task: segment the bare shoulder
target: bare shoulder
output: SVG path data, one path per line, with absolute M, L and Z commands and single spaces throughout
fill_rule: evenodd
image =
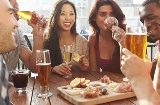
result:
M 90 35 L 88 39 L 89 41 L 89 43 L 95 43 L 96 37 L 96 36 L 97 35 L 93 34 L 91 35 Z

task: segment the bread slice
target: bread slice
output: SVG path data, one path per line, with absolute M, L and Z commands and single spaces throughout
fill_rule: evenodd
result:
M 81 79 L 80 78 L 76 78 L 74 79 L 70 82 L 70 86 L 73 88 L 75 88 L 79 86 L 81 82 Z
M 85 82 L 85 78 L 80 78 L 80 84 L 83 84 Z
M 82 88 L 85 88 L 86 86 L 86 84 L 90 83 L 90 80 L 85 80 L 81 85 Z
M 77 53 L 74 54 L 72 59 L 76 62 L 79 62 L 80 58 L 80 55 Z

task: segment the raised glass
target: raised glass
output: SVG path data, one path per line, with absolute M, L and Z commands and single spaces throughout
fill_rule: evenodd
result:
M 146 56 L 147 40 L 147 31 L 146 26 L 127 26 L 126 29 L 126 35 L 124 41 L 125 46 L 128 50 L 134 54 L 135 54 L 139 57 L 144 60 L 146 60 Z
M 19 15 L 22 19 L 27 20 L 32 20 L 30 19 L 35 18 L 33 20 L 35 21 L 31 21 L 32 23 L 37 24 L 43 28 L 44 26 L 44 22 L 38 18 L 36 16 L 33 12 L 29 11 L 17 11 L 18 17 Z

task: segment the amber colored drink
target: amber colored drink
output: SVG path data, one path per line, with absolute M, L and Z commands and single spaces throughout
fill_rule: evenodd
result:
M 30 11 L 18 11 L 17 14 L 22 18 L 26 20 L 30 20 L 32 17 L 32 12 Z
M 48 86 L 49 82 L 48 84 L 50 75 L 51 64 L 49 63 L 38 63 L 40 64 L 36 64 L 36 68 L 38 72 L 38 77 L 40 82 L 40 86 L 44 87 L 47 86 Z
M 135 54 L 139 57 L 144 60 L 146 60 L 146 55 L 147 41 L 147 34 L 143 33 L 145 34 L 140 33 L 142 34 L 128 33 L 126 33 L 125 40 L 124 39 L 125 46 L 128 50 L 134 54 Z

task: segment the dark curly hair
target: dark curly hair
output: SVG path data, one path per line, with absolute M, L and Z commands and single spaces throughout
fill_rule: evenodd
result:
M 113 14 L 114 14 L 116 19 L 117 19 L 119 23 L 119 27 L 123 29 L 123 30 L 127 30 L 125 29 L 126 27 L 125 26 L 127 25 L 123 24 L 124 19 L 125 21 L 125 16 L 122 11 L 121 9 L 115 1 L 111 0 L 96 0 L 95 3 L 96 4 L 94 4 L 89 17 L 89 23 L 93 30 L 95 34 L 99 34 L 100 30 L 96 23 L 94 19 L 96 18 L 96 15 L 100 7 L 106 5 L 111 5 L 112 6 Z
M 75 7 L 73 3 L 67 0 L 58 0 L 60 1 L 56 2 L 55 7 L 54 6 L 51 12 L 50 18 L 48 24 L 48 32 L 46 34 L 44 44 L 44 49 L 49 49 L 51 58 L 51 66 L 53 67 L 58 65 L 62 63 L 63 61 L 61 51 L 59 45 L 59 28 L 58 23 L 59 17 L 61 12 L 60 12 L 63 5 L 65 4 L 69 4 L 73 7 L 75 15 L 75 20 L 76 18 L 76 11 Z M 76 30 L 76 21 L 71 28 L 71 32 L 73 35 L 77 35 Z

